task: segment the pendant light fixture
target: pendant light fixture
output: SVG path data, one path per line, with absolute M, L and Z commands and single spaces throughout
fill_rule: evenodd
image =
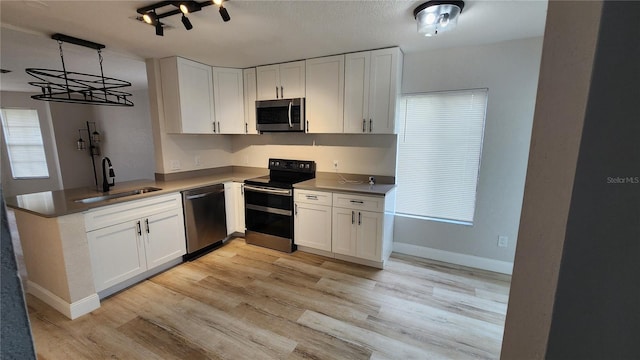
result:
M 464 7 L 464 2 L 456 0 L 432 0 L 418 6 L 414 11 L 414 16 L 417 22 L 418 33 L 428 36 L 433 36 L 443 32 L 449 31 L 454 28 L 457 23 L 459 15 L 462 11 Z
M 193 25 L 187 15 L 199 11 L 204 7 L 212 5 L 218 6 L 220 14 L 224 22 L 230 21 L 230 16 L 227 10 L 222 4 L 225 0 L 208 0 L 206 1 L 163 1 L 137 9 L 137 13 L 141 15 L 138 19 L 154 26 L 156 31 L 156 35 L 160 36 L 164 35 L 163 24 L 161 19 L 171 16 L 180 14 L 182 23 L 187 31 L 193 29 Z M 164 8 L 169 7 L 166 12 L 158 12 Z
M 51 38 L 58 41 L 60 57 L 62 64 L 62 70 L 35 68 L 26 68 L 26 73 L 42 81 L 39 82 L 29 82 L 29 84 L 41 88 L 41 93 L 30 97 L 34 99 L 46 101 L 96 105 L 125 106 L 134 106 L 128 98 L 133 95 L 116 89 L 131 86 L 130 82 L 104 76 L 103 67 L 103 59 L 101 50 L 106 47 L 104 45 L 61 34 L 54 34 Z M 100 75 L 96 75 L 67 71 L 65 64 L 62 45 L 65 42 L 94 49 L 97 51 L 100 70 Z

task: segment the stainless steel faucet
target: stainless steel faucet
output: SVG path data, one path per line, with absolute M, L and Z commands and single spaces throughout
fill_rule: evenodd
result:
M 115 174 L 110 160 L 107 156 L 102 159 L 103 180 L 102 187 L 102 191 L 104 192 L 108 192 L 110 187 L 114 186 L 115 184 Z M 105 163 L 108 163 L 108 173 L 109 177 L 113 178 L 112 182 L 110 183 L 108 182 L 107 177 L 107 171 L 105 168 Z

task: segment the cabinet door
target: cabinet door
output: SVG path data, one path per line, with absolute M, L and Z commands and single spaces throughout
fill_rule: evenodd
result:
M 335 56 L 306 60 L 306 118 L 309 124 L 310 132 L 319 133 L 343 133 L 344 99 L 344 55 Z
M 327 206 L 311 204 L 295 203 L 295 210 L 294 228 L 295 232 L 294 239 L 295 244 L 326 251 L 332 251 L 331 231 L 332 225 L 332 214 L 331 207 Z
M 214 109 L 212 67 L 185 59 L 177 58 L 178 96 L 178 100 L 180 112 L 180 119 L 165 119 L 180 122 L 180 133 L 205 134 L 211 134 L 214 120 Z
M 345 59 L 345 72 L 344 115 L 344 133 L 363 133 L 367 131 L 369 118 L 368 110 L 369 106 L 369 86 L 370 64 L 370 51 L 357 53 L 346 54 Z
M 356 221 L 357 211 L 343 208 L 335 208 L 334 206 L 332 217 L 332 252 L 345 255 L 356 256 L 356 248 L 357 228 Z
M 90 256 L 96 291 L 101 291 L 146 271 L 146 264 L 144 250 L 142 243 L 142 236 L 138 236 L 138 221 L 131 221 L 88 232 L 87 234 Z
M 236 212 L 236 217 L 235 215 L 236 221 L 236 231 L 243 233 L 245 232 L 245 213 L 244 184 L 235 182 L 234 183 L 235 196 L 236 204 L 235 208 Z
M 397 94 L 396 92 L 398 71 L 399 53 L 398 48 L 376 50 L 371 52 L 370 88 L 369 93 L 369 123 L 365 124 L 369 133 L 393 133 L 395 126 L 395 106 Z
M 280 89 L 280 97 L 285 99 L 294 98 L 305 97 L 305 61 L 299 61 L 295 62 L 292 62 L 281 64 L 279 69 Z
M 162 212 L 142 219 L 142 230 L 144 234 L 145 243 L 147 268 L 150 269 L 163 264 L 171 260 L 178 258 L 186 253 L 186 245 L 183 215 L 181 209 L 173 209 L 173 210 Z
M 214 98 L 215 117 L 217 124 L 216 133 L 223 134 L 245 134 L 244 105 L 244 93 L 243 89 L 244 85 L 242 69 L 224 68 L 213 67 L 213 74 Z
M 258 134 L 256 127 L 256 113 L 255 102 L 257 98 L 256 77 L 256 68 L 243 69 L 244 91 L 244 103 L 245 131 L 246 134 Z
M 381 246 L 382 228 L 383 214 L 379 213 L 364 211 L 357 211 L 357 232 L 356 251 L 355 256 L 366 259 L 376 261 L 381 261 Z
M 270 65 L 266 66 L 261 66 L 256 68 L 257 86 L 257 100 L 270 100 L 279 98 L 280 88 L 280 84 L 279 65 Z

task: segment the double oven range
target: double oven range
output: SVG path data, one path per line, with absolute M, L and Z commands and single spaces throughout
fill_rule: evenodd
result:
M 245 218 L 246 226 L 245 239 L 248 244 L 252 244 L 292 253 L 296 248 L 294 241 L 293 194 L 293 184 L 315 178 L 315 161 L 309 161 L 278 159 L 269 159 L 269 175 L 245 180 L 244 190 L 245 202 Z

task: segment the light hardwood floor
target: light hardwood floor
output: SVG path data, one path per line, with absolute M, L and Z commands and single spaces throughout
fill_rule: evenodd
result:
M 27 300 L 37 354 L 42 359 L 404 359 L 495 359 L 499 357 L 508 296 L 510 277 L 397 254 L 393 255 L 384 271 L 301 252 L 287 254 L 246 244 L 243 239 L 234 239 L 218 249 L 194 261 L 185 263 L 104 300 L 100 309 L 72 321 L 29 294 Z

